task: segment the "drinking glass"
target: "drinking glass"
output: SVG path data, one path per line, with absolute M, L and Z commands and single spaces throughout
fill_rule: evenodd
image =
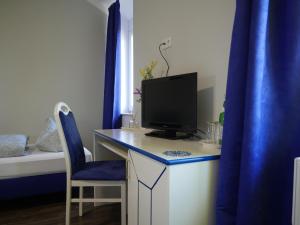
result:
M 218 122 L 216 125 L 215 136 L 215 143 L 221 145 L 222 143 L 223 127 L 223 125 L 222 124 Z
M 223 143 L 222 142 L 222 138 L 223 126 L 218 122 L 208 122 L 207 124 L 208 128 L 207 133 L 207 137 L 210 143 L 219 144 Z
M 210 143 L 214 143 L 215 137 L 215 122 L 207 122 L 207 139 L 208 139 Z

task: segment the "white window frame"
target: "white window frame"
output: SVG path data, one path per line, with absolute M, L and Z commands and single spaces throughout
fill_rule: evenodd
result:
M 122 16 L 121 17 L 121 92 L 120 90 L 121 96 L 121 113 L 124 114 L 131 114 L 133 110 L 133 31 L 132 20 L 129 20 Z

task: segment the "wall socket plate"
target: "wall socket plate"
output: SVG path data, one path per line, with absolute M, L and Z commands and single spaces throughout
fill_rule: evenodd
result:
M 163 50 L 165 50 L 171 47 L 172 45 L 172 38 L 170 37 L 166 37 L 168 38 L 163 39 L 161 43 L 160 44 L 166 43 L 164 44 L 166 45 L 162 45 L 161 48 Z

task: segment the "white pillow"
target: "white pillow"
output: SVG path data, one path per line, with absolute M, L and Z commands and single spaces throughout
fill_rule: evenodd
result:
M 41 132 L 40 136 L 37 139 L 35 145 L 35 147 L 42 151 L 53 152 L 60 152 L 62 151 L 62 147 L 60 141 L 57 129 L 56 124 L 53 118 L 49 117 L 47 120 L 47 125 L 45 130 Z

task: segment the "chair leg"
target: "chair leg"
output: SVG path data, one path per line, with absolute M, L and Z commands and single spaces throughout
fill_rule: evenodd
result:
M 93 197 L 96 198 L 96 187 L 93 187 L 94 193 Z M 98 206 L 97 205 L 96 201 L 94 204 L 94 207 Z
M 81 217 L 83 214 L 83 203 L 84 202 L 79 202 L 79 216 Z M 79 197 L 80 201 L 84 200 L 83 199 L 83 188 L 81 185 L 79 188 Z
M 122 184 L 121 187 L 121 201 L 122 199 L 121 206 L 121 225 L 126 225 L 126 204 L 127 206 L 126 199 L 126 184 Z
M 66 197 L 66 225 L 70 225 L 70 219 L 71 203 L 71 196 L 72 188 L 70 184 L 68 182 L 67 186 Z

